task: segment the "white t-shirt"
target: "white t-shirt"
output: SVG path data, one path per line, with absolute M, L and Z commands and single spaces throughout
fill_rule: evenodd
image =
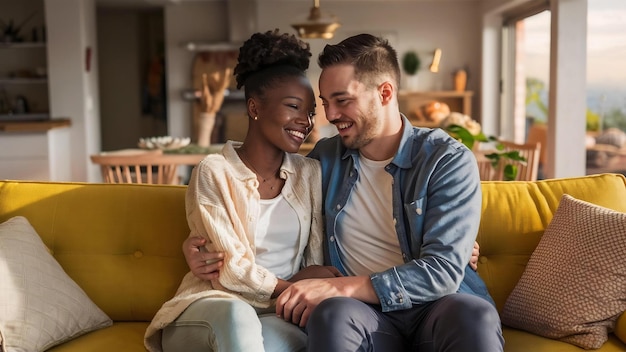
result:
M 368 275 L 374 272 L 379 272 L 403 263 L 402 255 L 394 224 L 392 201 L 392 188 L 393 178 L 384 168 L 392 160 L 376 161 L 367 159 L 360 155 L 359 177 L 345 207 L 338 216 L 337 238 L 341 260 L 350 275 Z
M 256 263 L 264 267 L 281 279 L 288 279 L 300 270 L 301 259 L 298 256 L 300 226 L 296 212 L 281 194 L 274 199 L 260 199 L 261 213 L 255 236 L 256 258 Z

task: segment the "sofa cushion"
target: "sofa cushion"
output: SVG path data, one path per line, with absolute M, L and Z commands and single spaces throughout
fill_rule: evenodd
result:
M 617 337 L 623 342 L 626 343 L 626 312 L 625 312 L 621 314 L 616 323 L 615 331 L 614 332 Z
M 547 226 L 552 219 L 558 207 L 563 194 L 568 194 L 578 199 L 621 212 L 626 212 L 626 176 L 619 174 L 600 174 L 578 177 L 542 180 L 534 182 L 512 181 L 482 181 L 483 199 L 483 209 L 477 238 L 481 251 L 478 270 L 498 308 L 500 313 L 505 302 L 522 275 L 530 257 L 537 246 Z
M 1 345 L 4 351 L 41 351 L 90 331 L 112 325 L 111 319 L 95 305 L 79 286 L 68 276 L 48 251 L 38 235 L 27 219 L 21 216 L 16 216 L 0 224 L 0 298 L 0 335 Z
M 626 278 L 623 274 L 626 270 L 626 213 L 618 212 L 576 199 L 566 194 L 562 198 L 555 214 L 532 255 L 522 276 L 504 305 L 501 317 L 503 324 L 535 333 L 539 335 L 560 340 L 588 349 L 601 347 L 607 339 L 608 332 L 613 331 L 617 319 L 626 309 Z
M 530 332 L 503 326 L 503 335 L 505 342 L 504 352 L 583 352 L 585 350 L 575 345 L 558 340 L 540 336 Z M 604 343 L 600 349 L 592 351 L 601 352 L 622 352 L 626 351 L 626 346 L 613 334 L 609 334 L 608 340 Z
M 189 269 L 181 250 L 181 245 L 189 234 L 184 205 L 186 187 L 163 185 L 79 183 L 31 181 L 0 181 L 0 223 L 18 215 L 26 217 L 44 242 L 54 252 L 54 257 L 64 270 L 107 315 L 115 321 L 141 321 L 150 322 L 162 304 L 174 295 L 182 279 Z

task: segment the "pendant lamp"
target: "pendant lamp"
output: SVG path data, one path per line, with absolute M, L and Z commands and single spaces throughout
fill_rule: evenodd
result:
M 297 31 L 300 38 L 313 39 L 329 39 L 333 38 L 335 30 L 340 26 L 335 16 L 323 14 L 320 9 L 319 0 L 313 0 L 314 4 L 310 11 L 309 16 L 305 19 L 291 25 Z

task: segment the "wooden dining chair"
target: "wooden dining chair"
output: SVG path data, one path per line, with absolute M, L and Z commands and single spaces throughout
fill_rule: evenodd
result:
M 149 184 L 180 184 L 177 172 L 179 164 L 176 160 L 158 150 L 149 151 L 145 150 L 126 150 L 121 152 L 109 153 L 102 153 L 90 156 L 92 162 L 100 166 L 103 179 L 105 183 L 126 183 Z
M 496 170 L 493 166 L 490 159 L 485 156 L 486 152 L 478 151 L 474 151 L 477 160 L 479 172 L 480 180 L 483 181 L 490 181 L 495 180 L 496 176 Z
M 504 147 L 503 152 L 518 151 L 520 155 L 526 159 L 525 162 L 501 159 L 498 165 L 494 167 L 491 162 L 485 155 L 492 152 L 486 151 L 475 152 L 476 157 L 478 164 L 480 179 L 484 181 L 504 180 L 504 168 L 506 164 L 512 164 L 518 167 L 518 172 L 515 180 L 522 181 L 535 181 L 537 180 L 541 150 L 541 143 L 537 142 L 533 143 L 518 144 L 513 142 L 501 140 L 498 142 Z
M 539 168 L 545 168 L 547 163 L 547 124 L 533 123 L 530 127 L 528 133 L 526 143 L 530 144 L 539 143 L 541 144 L 541 150 L 539 160 Z

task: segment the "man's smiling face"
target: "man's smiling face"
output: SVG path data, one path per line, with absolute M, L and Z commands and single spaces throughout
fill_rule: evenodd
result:
M 335 125 L 346 148 L 359 149 L 369 144 L 382 130 L 382 120 L 378 117 L 380 106 L 377 89 L 369 87 L 364 83 L 357 80 L 353 66 L 348 64 L 340 64 L 324 68 L 319 79 L 320 97 L 323 103 L 326 117 L 329 122 Z

